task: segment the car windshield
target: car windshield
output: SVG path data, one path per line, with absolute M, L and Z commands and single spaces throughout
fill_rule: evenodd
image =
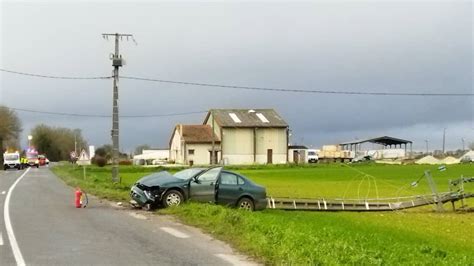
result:
M 309 154 L 307 155 L 316 155 L 316 153 L 312 151 L 307 153 Z
M 200 168 L 189 168 L 191 169 L 186 169 L 175 173 L 173 176 L 177 178 L 185 180 L 186 179 L 188 179 L 194 176 L 204 170 Z
M 16 160 L 20 157 L 17 155 L 6 155 L 5 158 L 5 160 Z

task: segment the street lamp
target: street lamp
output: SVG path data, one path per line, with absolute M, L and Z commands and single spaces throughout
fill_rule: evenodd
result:
M 32 147 L 31 146 L 31 141 L 33 138 L 33 136 L 32 135 L 28 135 L 28 148 Z

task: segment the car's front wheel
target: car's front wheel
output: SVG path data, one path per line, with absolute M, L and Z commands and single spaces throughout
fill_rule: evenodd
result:
M 177 206 L 181 204 L 184 200 L 183 194 L 180 191 L 176 190 L 170 190 L 166 192 L 162 200 L 163 206 L 166 207 L 173 206 Z
M 251 199 L 244 197 L 239 200 L 237 206 L 240 210 L 241 209 L 249 211 L 254 211 L 255 207 L 253 201 Z

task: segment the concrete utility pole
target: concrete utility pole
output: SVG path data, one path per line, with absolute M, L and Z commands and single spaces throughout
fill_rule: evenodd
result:
M 211 159 L 211 165 L 214 165 L 215 163 L 215 142 L 214 138 L 215 122 L 214 113 L 212 109 L 210 111 L 212 118 L 212 133 L 211 138 L 212 142 Z
M 460 139 L 462 140 L 462 151 L 465 151 L 465 139 L 464 138 Z
M 425 170 L 424 174 L 428 182 L 428 184 L 432 192 L 432 195 L 434 200 L 436 204 L 436 209 L 439 213 L 440 212 L 444 211 L 443 206 L 443 202 L 442 204 L 441 199 L 437 191 L 436 185 L 433 179 L 429 170 Z
M 426 154 L 430 153 L 429 152 L 429 145 L 428 147 L 429 140 L 425 140 L 426 146 Z
M 133 34 L 107 33 L 102 34 L 104 39 L 108 39 L 108 37 L 115 37 L 115 52 L 111 58 L 114 69 L 113 74 L 114 79 L 113 82 L 113 105 L 112 126 L 112 130 L 111 132 L 113 148 L 112 161 L 112 182 L 120 182 L 118 163 L 119 159 L 119 119 L 118 96 L 119 67 L 123 67 L 123 62 L 122 57 L 119 53 L 119 41 L 124 37 L 128 39 L 132 38 L 133 41 Z

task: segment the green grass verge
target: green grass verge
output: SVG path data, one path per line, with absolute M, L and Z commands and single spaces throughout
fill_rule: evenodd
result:
M 251 213 L 208 204 L 189 203 L 182 206 L 158 211 L 161 213 L 172 214 L 180 218 L 183 222 L 203 228 L 207 232 L 222 240 L 229 242 L 239 250 L 267 264 L 276 265 L 337 265 L 342 264 L 363 265 L 367 264 L 376 265 L 471 265 L 474 261 L 474 248 L 472 242 L 474 222 L 474 216 L 467 214 L 408 213 L 401 212 L 393 213 L 362 213 L 277 211 L 273 210 Z
M 431 207 L 395 212 L 365 213 L 333 212 L 307 212 L 266 210 L 262 212 L 249 213 L 214 205 L 190 203 L 179 207 L 158 211 L 158 213 L 172 214 L 186 223 L 200 227 L 218 238 L 227 241 L 239 250 L 248 254 L 267 264 L 291 264 L 295 265 L 308 264 L 358 264 L 449 265 L 472 265 L 474 261 L 474 215 L 470 213 L 434 213 Z M 367 164 L 344 166 L 336 164 L 298 167 L 292 166 L 269 166 L 231 167 L 236 171 L 267 187 L 268 194 L 275 197 L 351 197 L 386 197 L 430 193 L 425 180 L 421 178 L 418 187 L 408 186 L 412 181 L 417 180 L 426 169 L 431 170 L 440 191 L 447 190 L 448 179 L 463 176 L 474 176 L 474 167 L 470 165 L 461 165 L 449 166 L 445 172 L 439 172 L 432 166 L 371 165 Z M 62 165 L 51 169 L 71 186 L 79 186 L 92 194 L 113 200 L 125 201 L 129 199 L 129 188 L 138 178 L 162 169 L 158 168 L 153 169 L 129 166 L 120 167 L 122 184 L 111 184 L 110 168 L 88 167 L 85 180 L 81 168 Z M 473 190 L 472 185 L 465 188 Z

